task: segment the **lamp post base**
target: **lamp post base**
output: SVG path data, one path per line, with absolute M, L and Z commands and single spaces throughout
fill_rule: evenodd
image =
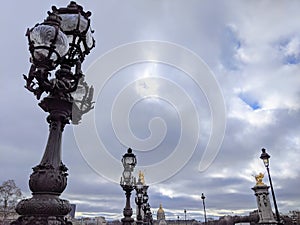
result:
M 58 198 L 58 196 L 43 194 L 38 194 L 40 195 L 35 195 L 31 198 L 29 199 L 25 199 L 19 202 L 16 208 L 17 213 L 21 215 L 22 216 L 28 215 L 29 216 L 33 215 L 52 216 L 64 216 L 68 214 L 71 210 L 71 207 L 68 201 Z
M 132 190 L 134 189 L 132 185 L 121 185 L 123 189 L 125 192 L 126 200 L 126 204 L 124 210 L 123 208 L 123 212 L 124 218 L 121 219 L 122 223 L 122 225 L 132 225 L 134 221 L 133 217 L 132 219 L 131 217 L 133 213 L 132 209 L 130 205 L 130 198 Z
M 47 168 L 39 165 L 40 166 L 35 167 L 33 173 L 30 178 L 30 187 L 33 192 L 31 198 L 22 200 L 19 202 L 16 208 L 16 212 L 21 216 L 17 220 L 11 223 L 11 225 L 72 225 L 71 221 L 66 221 L 65 216 L 71 211 L 71 207 L 69 201 L 59 198 L 60 193 L 63 191 L 66 186 L 66 174 L 64 170 L 51 168 Z
M 125 217 L 127 218 L 123 218 L 121 219 L 122 225 L 132 225 L 134 221 L 134 219 L 132 218 Z
M 11 223 L 11 225 L 72 225 L 72 222 L 71 222 L 64 218 L 64 216 L 20 216 L 17 220 Z

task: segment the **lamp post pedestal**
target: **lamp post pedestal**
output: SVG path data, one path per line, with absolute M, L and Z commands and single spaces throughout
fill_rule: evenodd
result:
M 123 208 L 123 212 L 124 218 L 121 219 L 123 225 L 132 225 L 132 224 L 134 221 L 135 220 L 131 217 L 133 213 L 133 211 L 130 204 L 130 199 L 132 190 L 134 189 L 132 185 L 121 185 L 123 189 L 125 192 L 126 200 L 126 204 L 124 210 Z
M 71 116 L 72 108 L 72 103 L 63 99 L 47 97 L 41 101 L 40 106 L 45 111 L 51 113 L 47 118 L 49 125 L 49 135 L 45 151 L 40 164 L 33 168 L 33 172 L 30 177 L 29 184 L 30 189 L 32 192 L 33 197 L 29 199 L 25 199 L 19 202 L 16 208 L 16 212 L 21 215 L 18 220 L 12 223 L 13 225 L 22 224 L 72 224 L 63 218 L 71 211 L 71 207 L 68 201 L 59 198 L 60 194 L 64 191 L 67 185 L 67 167 L 61 162 L 61 145 L 62 133 L 65 125 L 68 123 Z
M 268 192 L 269 186 L 265 185 L 266 184 L 262 184 L 260 185 L 255 185 L 252 189 L 255 193 L 255 194 L 257 201 L 258 210 L 259 218 L 259 224 L 277 224 L 277 222 L 274 218 L 273 211 L 272 213 L 271 205 L 269 197 L 269 190 Z

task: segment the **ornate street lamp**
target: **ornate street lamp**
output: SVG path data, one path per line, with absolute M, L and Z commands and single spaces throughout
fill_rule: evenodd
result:
M 127 149 L 127 153 L 123 155 L 122 162 L 124 169 L 121 179 L 120 184 L 123 189 L 125 192 L 126 199 L 126 203 L 125 207 L 123 211 L 124 218 L 121 219 L 123 225 L 131 225 L 135 219 L 131 218 L 131 217 L 133 213 L 132 209 L 130 205 L 130 199 L 131 193 L 134 188 L 135 183 L 136 183 L 134 178 L 132 175 L 132 173 L 137 162 L 136 157 L 132 152 L 131 148 Z
M 204 193 L 202 193 L 201 198 L 203 203 L 203 207 L 204 213 L 205 225 L 207 222 L 206 213 L 205 200 L 206 196 L 205 198 Z
M 150 204 L 149 205 L 149 221 L 150 225 L 153 225 L 153 213 L 152 215 Z
M 27 30 L 26 36 L 28 37 L 29 46 L 29 50 L 31 54 L 31 66 L 28 76 L 23 75 L 26 82 L 25 87 L 35 95 L 39 100 L 45 92 L 47 96 L 43 98 L 39 105 L 44 111 L 49 113 L 47 120 L 50 126 L 48 139 L 44 154 L 40 163 L 33 168 L 33 172 L 30 177 L 29 186 L 32 193 L 32 198 L 20 201 L 16 208 L 17 213 L 21 215 L 17 220 L 11 223 L 15 225 L 40 224 L 55 224 L 59 225 L 72 224 L 64 218 L 71 210 L 69 202 L 59 198 L 60 194 L 65 190 L 67 183 L 67 167 L 62 163 L 61 156 L 61 147 L 62 133 L 66 124 L 73 120 L 74 124 L 78 123 L 82 115 L 92 109 L 92 101 L 93 89 L 89 87 L 83 80 L 84 76 L 81 70 L 81 64 L 84 58 L 94 46 L 94 39 L 87 33 L 91 31 L 90 24 L 90 12 L 84 12 L 81 6 L 72 1 L 66 8 L 57 9 L 56 7 L 52 6 L 52 12 L 48 12 L 48 16 L 43 23 L 35 25 L 33 28 Z M 83 97 L 79 93 L 75 94 L 79 86 L 84 86 Z M 70 20 L 64 18 L 71 17 L 76 14 L 79 20 Z M 86 23 L 87 27 L 83 30 L 79 24 Z M 72 96 L 81 96 L 78 100 Z M 76 42 L 70 42 L 75 38 Z M 64 28 L 69 26 L 69 30 Z
M 143 188 L 143 204 L 142 209 L 143 207 L 143 212 L 144 216 L 143 221 L 144 224 L 147 225 L 149 224 L 148 216 L 147 213 L 149 209 L 150 211 L 150 206 L 148 202 L 149 198 L 147 191 L 149 187 L 148 185 L 144 185 Z
M 270 156 L 263 147 L 262 152 L 262 153 L 260 157 L 263 161 L 264 164 L 267 170 L 268 175 L 271 189 L 274 205 L 275 209 L 276 219 L 278 224 L 281 224 L 279 212 L 277 205 L 275 194 L 273 187 L 272 181 L 269 168 L 269 160 Z
M 151 207 L 148 201 L 145 205 L 144 203 L 144 224 L 149 225 L 153 224 L 153 219 L 151 209 Z

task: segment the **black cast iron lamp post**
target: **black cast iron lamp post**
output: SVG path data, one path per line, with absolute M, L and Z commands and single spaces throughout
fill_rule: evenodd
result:
M 148 216 L 147 213 L 148 207 L 148 203 L 149 197 L 147 191 L 149 187 L 148 185 L 144 185 L 143 188 L 143 203 L 142 207 L 144 215 L 142 216 L 144 216 L 143 220 L 143 224 L 149 224 Z
M 124 168 L 121 179 L 120 184 L 123 189 L 125 192 L 126 199 L 126 203 L 125 207 L 123 211 L 124 218 L 121 219 L 123 225 L 131 225 L 134 221 L 135 220 L 131 217 L 133 213 L 132 209 L 130 205 L 130 201 L 131 193 L 134 188 L 135 183 L 136 183 L 134 178 L 132 175 L 132 173 L 135 167 L 137 162 L 136 157 L 132 152 L 131 148 L 127 149 L 127 153 L 123 155 L 122 162 Z
M 203 207 L 204 213 L 205 225 L 207 222 L 206 213 L 205 200 L 206 196 L 205 198 L 204 193 L 202 193 L 201 198 L 203 202 Z
M 89 87 L 83 79 L 84 76 L 81 70 L 81 64 L 86 56 L 94 46 L 95 42 L 92 36 L 92 31 L 90 27 L 90 12 L 84 12 L 81 6 L 72 1 L 66 8 L 60 8 L 52 7 L 52 12 L 48 12 L 48 16 L 43 23 L 35 25 L 32 29 L 28 29 L 26 34 L 29 44 L 29 50 L 31 54 L 31 67 L 28 76 L 23 75 L 26 82 L 25 87 L 35 95 L 39 99 L 44 95 L 46 95 L 39 104 L 42 109 L 49 114 L 47 121 L 50 126 L 48 139 L 44 154 L 39 165 L 35 166 L 29 180 L 29 186 L 32 193 L 32 198 L 20 201 L 16 208 L 17 213 L 21 215 L 17 220 L 11 223 L 15 225 L 36 224 L 43 225 L 54 224 L 61 225 L 72 224 L 64 218 L 71 210 L 69 201 L 58 198 L 65 189 L 67 184 L 67 167 L 62 163 L 61 156 L 61 147 L 62 135 L 65 125 L 72 121 L 78 123 L 82 115 L 92 109 L 92 102 L 93 89 Z M 78 87 L 83 87 L 80 92 L 76 94 Z
M 136 218 L 137 218 L 136 224 L 140 225 L 143 224 L 143 220 L 141 212 L 141 208 L 143 203 L 143 185 L 142 181 L 141 176 L 139 176 L 138 181 L 135 186 L 136 193 L 135 202 L 138 208 L 137 214 Z
M 147 225 L 152 224 L 152 217 L 151 208 L 149 203 L 148 201 L 145 205 L 144 203 L 144 214 L 145 212 L 144 219 L 144 224 Z
M 275 194 L 273 187 L 272 181 L 269 168 L 269 160 L 270 156 L 263 147 L 262 152 L 262 153 L 260 157 L 262 159 L 265 166 L 267 170 L 268 175 L 271 189 L 274 205 L 275 209 L 276 219 L 278 224 L 281 224 L 280 219 L 280 217 L 277 205 Z

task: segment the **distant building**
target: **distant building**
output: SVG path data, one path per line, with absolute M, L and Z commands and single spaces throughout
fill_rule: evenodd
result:
M 289 216 L 292 220 L 292 223 L 295 224 L 299 225 L 300 223 L 300 211 L 296 210 L 292 211 L 289 212 Z
M 157 211 L 157 221 L 165 220 L 165 213 L 162 207 L 162 204 L 160 204 L 160 206 L 158 210 Z
M 160 204 L 160 206 L 158 210 L 157 211 L 157 219 L 154 221 L 153 222 L 154 225 L 198 225 L 199 223 L 195 220 L 167 220 L 165 216 L 165 212 L 162 206 L 162 204 Z
M 11 223 L 9 222 L 12 222 L 16 220 L 20 215 L 18 215 L 14 209 L 13 210 L 9 210 L 8 213 L 6 210 L 5 214 L 3 211 L 0 211 L 0 225 L 6 225 Z
M 115 220 L 111 221 L 107 221 L 107 225 L 122 225 L 122 222 L 119 220 Z
M 95 217 L 91 218 L 87 217 L 78 219 L 73 219 L 71 220 L 73 224 L 74 225 L 105 225 L 107 224 L 105 218 L 100 216 L 99 217 Z

